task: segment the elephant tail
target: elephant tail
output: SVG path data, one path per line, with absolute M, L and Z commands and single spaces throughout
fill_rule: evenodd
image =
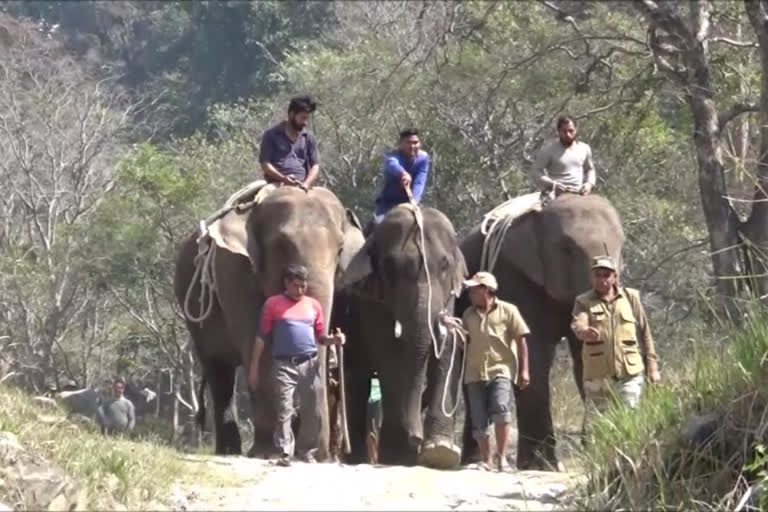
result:
M 205 389 L 207 382 L 205 373 L 203 373 L 198 394 L 198 400 L 199 406 L 198 411 L 196 415 L 196 420 L 200 429 L 204 431 L 205 425 L 206 412 L 205 401 Z

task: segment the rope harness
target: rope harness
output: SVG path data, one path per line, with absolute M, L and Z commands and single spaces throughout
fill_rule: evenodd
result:
M 489 272 L 493 272 L 503 248 L 503 243 L 510 227 L 522 216 L 531 211 L 539 211 L 555 198 L 558 185 L 564 193 L 580 193 L 578 188 L 553 183 L 551 189 L 515 197 L 507 201 L 485 214 L 480 229 L 481 233 L 484 237 L 480 261 L 481 269 Z
M 428 326 L 434 353 L 438 361 L 441 357 L 448 342 L 447 339 L 440 345 L 435 335 L 432 323 L 432 299 L 433 293 L 427 258 L 422 210 L 414 199 L 409 187 L 405 189 L 412 207 L 419 235 L 420 245 L 419 250 L 426 276 L 427 284 L 427 312 Z M 453 370 L 455 356 L 459 340 L 461 340 L 462 346 L 466 343 L 466 335 L 460 319 L 448 316 L 443 308 L 442 314 L 452 340 L 452 348 L 449 366 L 442 392 L 441 403 L 441 411 L 447 417 L 453 416 L 458 408 L 459 400 L 455 401 L 453 408 L 450 412 L 446 410 L 446 399 L 449 393 L 450 377 Z M 456 396 L 458 397 L 461 389 L 466 362 L 466 351 L 464 349 L 461 364 Z
M 217 245 L 209 233 L 209 227 L 215 222 L 234 210 L 241 213 L 249 209 L 259 201 L 258 192 L 264 187 L 269 186 L 263 181 L 256 181 L 246 185 L 229 197 L 223 206 L 207 218 L 199 222 L 199 234 L 196 240 L 198 252 L 194 259 L 195 271 L 187 289 L 183 306 L 184 314 L 189 321 L 196 323 L 201 323 L 210 316 L 214 306 L 216 289 L 215 264 Z M 200 310 L 200 314 L 196 316 L 191 313 L 190 302 L 192 290 L 199 279 L 200 293 L 198 298 Z M 254 192 L 258 194 L 252 200 L 242 203 L 238 202 L 243 198 Z M 301 186 L 302 190 L 307 191 L 306 187 Z

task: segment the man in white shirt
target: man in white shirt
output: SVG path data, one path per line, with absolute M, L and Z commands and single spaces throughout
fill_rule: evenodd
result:
M 560 117 L 557 122 L 557 128 L 559 139 L 544 146 L 539 153 L 530 171 L 530 176 L 537 189 L 549 192 L 554 192 L 555 197 L 564 192 L 572 192 L 586 195 L 590 193 L 596 184 L 596 175 L 591 150 L 588 144 L 576 140 L 577 131 L 575 121 L 569 117 Z

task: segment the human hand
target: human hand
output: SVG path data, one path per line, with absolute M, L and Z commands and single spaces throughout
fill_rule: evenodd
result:
M 598 330 L 593 327 L 588 327 L 587 329 L 581 332 L 581 338 L 584 342 L 589 343 L 595 343 L 599 341 L 599 334 Z
M 343 345 L 345 344 L 346 340 L 344 333 L 338 328 L 336 328 L 333 335 L 331 337 L 333 346 L 334 345 Z
M 647 378 L 651 384 L 656 384 L 661 381 L 661 377 L 660 372 L 658 368 L 658 363 L 654 360 L 649 360 L 647 366 Z
M 530 383 L 530 379 L 529 372 L 527 368 L 520 371 L 518 378 L 518 385 L 519 389 L 523 390 L 523 389 L 527 388 Z
M 291 186 L 302 186 L 301 182 L 290 176 L 285 176 L 283 180 L 283 184 Z
M 582 195 L 587 195 L 591 193 L 593 187 L 591 183 L 584 183 L 581 187 L 579 193 Z
M 401 176 L 401 184 L 404 189 L 406 189 L 410 188 L 412 181 L 410 174 L 405 171 L 402 171 Z

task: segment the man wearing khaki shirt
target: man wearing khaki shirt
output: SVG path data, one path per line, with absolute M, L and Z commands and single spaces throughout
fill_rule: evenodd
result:
M 575 302 L 571 327 L 578 338 L 583 341 L 582 356 L 585 399 L 585 413 L 583 427 L 585 439 L 591 417 L 604 411 L 614 398 L 633 409 L 638 403 L 642 392 L 645 372 L 651 383 L 659 382 L 660 376 L 654 343 L 646 315 L 637 290 L 617 286 L 616 267 L 611 257 L 603 256 L 594 259 L 591 271 L 592 290 L 578 296 Z
M 512 421 L 511 402 L 513 381 L 523 390 L 529 383 L 528 357 L 525 336 L 529 334 L 528 328 L 517 308 L 510 303 L 500 300 L 496 296 L 498 285 L 494 276 L 487 272 L 479 272 L 463 284 L 469 288 L 469 297 L 472 304 L 462 315 L 462 323 L 468 333 L 465 378 L 473 436 L 479 444 L 484 468 L 490 468 L 491 457 L 489 440 L 490 422 L 494 422 L 497 451 L 494 457 L 494 464 L 500 472 L 505 468 L 508 425 Z

